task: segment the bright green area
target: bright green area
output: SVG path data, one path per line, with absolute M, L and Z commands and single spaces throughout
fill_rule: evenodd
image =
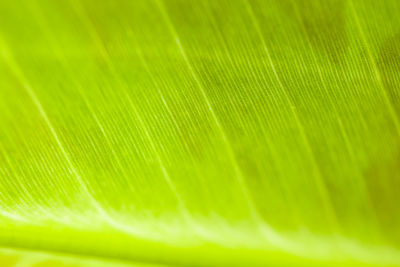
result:
M 0 2 L 0 246 L 34 249 L 49 253 L 54 251 L 105 258 L 183 266 L 363 266 L 400 266 L 400 2 L 395 0 L 20 0 Z M 83 260 L 78 266 L 88 266 Z
M 163 265 L 140 264 L 130 263 L 107 259 L 105 258 L 97 258 L 78 255 L 72 255 L 57 253 L 45 253 L 38 251 L 4 248 L 0 248 L 0 266 L 5 267 L 25 267 L 29 266 L 38 267 L 77 267 L 81 266 L 90 267 L 167 267 Z

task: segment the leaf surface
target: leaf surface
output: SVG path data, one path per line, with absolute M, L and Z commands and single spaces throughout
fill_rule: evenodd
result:
M 123 261 L 195 266 L 303 265 L 310 266 L 400 266 L 400 260 L 400 166 L 400 62 L 400 3 L 395 0 L 372 1 L 340 0 L 200 0 L 99 1 L 91 0 L 21 0 L 0 2 L 0 244 L 5 247 L 39 250 L 41 256 L 30 257 L 31 252 L 22 253 L 28 258 L 57 258 L 57 252 L 113 259 Z M 89 266 L 81 257 L 70 256 L 76 266 Z M 36 266 L 36 261 L 25 260 L 25 264 Z

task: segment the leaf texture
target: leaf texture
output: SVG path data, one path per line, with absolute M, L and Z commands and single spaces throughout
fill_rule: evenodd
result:
M 115 0 L 20 0 L 0 2 L 0 245 L 24 255 L 23 266 L 41 266 L 33 259 L 52 260 L 58 252 L 120 260 L 124 263 L 93 262 L 89 264 L 133 264 L 138 262 L 185 266 L 346 266 L 400 266 L 400 75 L 400 3 L 396 0 L 309 0 Z M 88 262 L 70 256 L 75 266 L 89 266 Z M 40 250 L 40 255 L 20 249 Z M 70 264 L 63 256 L 60 263 Z

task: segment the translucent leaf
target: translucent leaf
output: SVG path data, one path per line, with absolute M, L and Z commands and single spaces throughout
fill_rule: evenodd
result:
M 16 255 L 18 266 L 41 266 L 47 261 L 76 266 L 114 266 L 139 263 L 193 266 L 364 266 L 400 266 L 400 34 L 400 3 L 396 0 L 136 0 L 20 0 L 0 2 L 0 245 Z

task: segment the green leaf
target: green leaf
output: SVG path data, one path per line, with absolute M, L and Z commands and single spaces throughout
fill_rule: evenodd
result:
M 34 266 L 150 266 L 157 263 L 174 266 L 400 266 L 400 20 L 400 3 L 396 0 L 231 0 L 56 0 L 22 0 L 0 2 L 0 244 L 3 248 L 3 265 Z

